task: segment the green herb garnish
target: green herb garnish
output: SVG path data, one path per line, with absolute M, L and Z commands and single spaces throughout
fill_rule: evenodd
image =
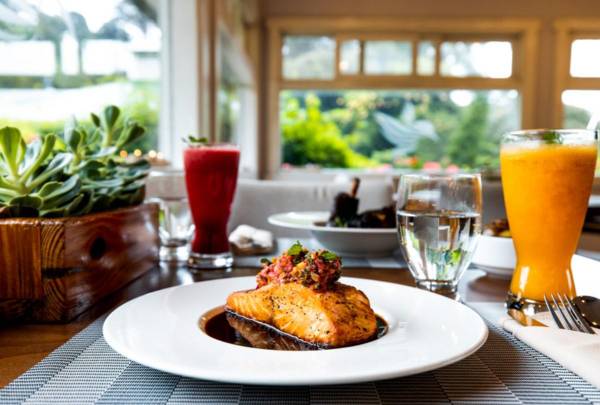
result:
M 195 137 L 192 135 L 188 135 L 187 137 L 182 139 L 183 141 L 184 142 L 190 146 L 199 146 L 204 145 L 208 143 L 208 138 L 206 137 Z
M 271 261 L 267 258 L 261 258 L 260 261 L 261 264 L 266 265 L 267 265 L 267 266 L 271 264 Z
M 334 253 L 329 251 L 325 251 L 321 253 L 320 257 L 327 261 L 333 261 L 338 259 L 339 257 Z
M 302 244 L 298 241 L 295 242 L 291 247 L 287 249 L 287 254 L 291 256 L 295 256 L 300 255 L 303 251 L 304 248 L 303 248 Z
M 541 136 L 543 141 L 547 144 L 562 144 L 562 137 L 559 132 L 553 131 L 548 131 L 541 134 Z
M 334 226 L 337 227 L 343 228 L 347 227 L 347 223 L 338 216 L 336 216 L 334 220 Z

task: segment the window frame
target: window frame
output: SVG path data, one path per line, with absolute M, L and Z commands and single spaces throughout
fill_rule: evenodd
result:
M 210 85 L 209 75 L 213 50 L 210 46 L 213 28 L 211 24 L 211 0 L 182 0 L 176 1 L 160 0 L 159 24 L 162 34 L 161 61 L 161 89 L 158 149 L 170 163 L 173 168 L 179 169 L 183 168 L 183 143 L 180 139 L 187 134 L 195 134 L 210 133 Z
M 420 18 L 364 18 L 278 17 L 267 19 L 268 39 L 268 53 L 266 105 L 266 116 L 268 140 L 264 150 L 262 172 L 264 177 L 272 178 L 279 172 L 281 164 L 281 145 L 279 121 L 279 95 L 282 90 L 371 88 L 376 89 L 428 88 L 445 89 L 517 89 L 521 97 L 521 122 L 523 127 L 533 127 L 535 120 L 535 105 L 536 89 L 535 76 L 540 24 L 539 20 L 524 18 L 498 19 L 468 19 L 450 18 L 442 19 Z M 513 63 L 511 76 L 507 78 L 457 77 L 440 75 L 441 56 L 440 51 L 442 41 L 463 40 L 468 41 L 495 40 L 510 40 L 513 50 Z M 343 40 L 356 39 L 407 40 L 412 41 L 412 72 L 408 75 L 340 74 L 340 44 Z M 334 79 L 291 80 L 283 78 L 281 48 L 284 35 L 330 35 L 336 40 L 335 71 Z M 433 75 L 418 75 L 416 67 L 418 52 L 418 42 L 433 40 L 436 51 L 435 71 Z M 363 60 L 361 51 L 359 72 L 363 71 Z
M 571 50 L 572 42 L 577 39 L 600 39 L 600 18 L 565 18 L 563 19 L 558 19 L 554 24 L 556 38 L 554 98 L 554 112 L 553 125 L 557 128 L 562 128 L 564 124 L 564 108 L 562 100 L 562 93 L 566 90 L 600 90 L 600 77 L 577 77 L 571 76 L 570 68 L 571 62 Z
M 244 131 L 240 140 L 240 147 L 244 149 L 241 165 L 240 176 L 253 178 L 257 177 L 258 167 L 258 154 L 256 150 L 258 141 L 258 101 L 257 74 L 259 33 L 257 22 L 243 28 L 247 30 L 245 44 L 236 37 L 231 24 L 232 16 L 227 13 L 229 9 L 227 5 L 219 0 L 160 0 L 159 24 L 163 34 L 161 69 L 161 107 L 159 139 L 159 149 L 174 168 L 181 169 L 183 165 L 183 154 L 184 144 L 180 139 L 188 134 L 204 135 L 212 142 L 219 142 L 219 123 L 217 98 L 220 86 L 221 60 L 223 56 L 233 59 L 239 75 L 244 76 L 248 84 L 248 91 L 244 92 L 243 98 L 246 109 L 243 113 L 243 122 L 239 125 Z M 232 43 L 231 50 L 225 50 L 220 39 L 225 38 Z

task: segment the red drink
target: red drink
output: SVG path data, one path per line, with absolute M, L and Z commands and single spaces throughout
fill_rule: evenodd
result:
M 238 147 L 231 145 L 218 144 L 186 148 L 184 152 L 184 160 L 186 184 L 191 212 L 195 226 L 195 235 L 193 240 L 189 263 L 193 267 L 209 268 L 214 267 L 229 267 L 232 263 L 227 234 L 227 225 L 231 210 L 231 206 L 236 188 L 240 153 Z

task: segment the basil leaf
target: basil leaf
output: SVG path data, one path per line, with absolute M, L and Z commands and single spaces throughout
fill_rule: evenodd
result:
M 339 258 L 335 253 L 328 251 L 323 251 L 320 256 L 325 260 L 328 261 L 334 261 L 338 259 Z
M 553 131 L 547 131 L 541 135 L 542 138 L 545 144 L 562 144 L 562 137 L 559 132 Z
M 190 146 L 196 146 L 203 145 L 209 142 L 207 137 L 195 137 L 191 135 L 189 135 L 185 138 L 183 138 L 183 141 Z
M 303 247 L 301 243 L 299 241 L 295 241 L 297 242 L 291 246 L 291 247 L 287 249 L 287 254 L 293 256 L 299 255 L 303 251 Z

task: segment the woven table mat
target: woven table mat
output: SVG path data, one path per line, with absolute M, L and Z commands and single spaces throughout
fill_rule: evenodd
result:
M 180 377 L 151 369 L 128 360 L 112 350 L 101 335 L 104 317 L 96 321 L 53 352 L 46 358 L 0 391 L 0 404 L 29 403 L 33 404 L 62 403 L 82 404 L 89 403 L 120 404 L 132 403 L 147 404 L 183 404 L 187 403 L 216 404 L 331 404 L 344 403 L 377 404 L 449 403 L 460 404 L 516 404 L 520 403 L 543 404 L 579 404 L 600 403 L 600 391 L 588 383 L 550 359 L 527 346 L 488 321 L 490 332 L 488 340 L 477 353 L 455 364 L 430 372 L 408 377 L 360 384 L 332 386 L 273 387 L 218 383 Z

